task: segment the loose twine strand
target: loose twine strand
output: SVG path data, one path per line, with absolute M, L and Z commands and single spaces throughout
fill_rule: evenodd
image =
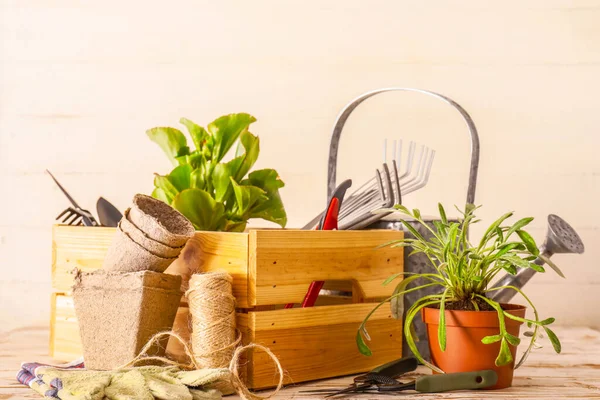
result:
M 156 361 L 188 370 L 196 370 L 206 368 L 228 368 L 230 375 L 228 385 L 234 391 L 244 400 L 266 400 L 278 393 L 283 388 L 284 371 L 277 357 L 267 347 L 254 343 L 243 346 L 238 346 L 241 341 L 241 335 L 235 325 L 235 299 L 231 293 L 231 276 L 224 272 L 195 274 L 190 281 L 190 288 L 186 293 L 189 303 L 192 329 L 191 336 L 192 350 L 186 341 L 178 334 L 172 331 L 160 332 L 155 335 L 149 340 L 136 357 L 118 369 L 126 368 L 143 361 Z M 273 360 L 279 375 L 279 381 L 277 387 L 270 394 L 263 396 L 252 393 L 244 383 L 239 374 L 241 356 L 245 351 L 251 349 L 258 349 L 263 351 Z M 190 362 L 185 364 L 164 357 L 148 356 L 147 353 L 153 345 L 157 344 L 164 336 L 173 337 L 181 343 Z

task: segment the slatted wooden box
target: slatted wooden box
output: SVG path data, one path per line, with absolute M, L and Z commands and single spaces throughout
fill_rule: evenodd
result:
M 238 309 L 238 325 L 245 343 L 254 342 L 267 346 L 276 354 L 287 373 L 286 384 L 363 372 L 383 363 L 400 357 L 402 339 L 401 322 L 392 319 L 388 307 L 381 307 L 368 324 L 373 355 L 367 358 L 358 352 L 355 342 L 357 327 L 379 299 L 390 296 L 394 285 L 382 286 L 382 282 L 390 275 L 403 270 L 403 248 L 376 248 L 382 244 L 402 238 L 402 231 L 314 231 L 286 230 L 252 230 L 246 233 L 198 232 L 167 272 L 182 274 L 185 286 L 192 273 L 225 269 L 234 277 L 233 289 Z M 51 336 L 51 350 L 56 358 L 73 358 L 80 353 L 79 338 L 69 293 L 72 282 L 71 270 L 76 267 L 87 271 L 99 268 L 114 231 L 109 228 L 96 228 L 55 226 L 53 238 L 53 284 L 56 293 L 53 297 L 53 316 Z M 277 381 L 275 369 L 265 353 L 257 351 L 248 353 L 244 374 L 248 387 L 259 389 L 274 386 Z M 316 307 L 283 309 L 283 304 L 302 302 L 311 281 L 325 280 L 329 288 L 352 290 L 352 296 L 342 300 L 334 297 L 321 297 Z M 188 337 L 187 304 L 183 300 L 174 329 Z M 171 342 L 168 351 L 174 358 L 182 354 L 181 349 Z

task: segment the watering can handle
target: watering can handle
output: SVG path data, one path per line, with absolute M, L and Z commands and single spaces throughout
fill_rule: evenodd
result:
M 380 93 L 394 91 L 402 91 L 415 92 L 425 94 L 441 100 L 450 105 L 460 113 L 466 123 L 470 133 L 471 139 L 471 159 L 466 204 L 474 204 L 476 185 L 479 163 L 480 146 L 478 132 L 472 119 L 465 109 L 453 100 L 443 95 L 433 92 L 421 89 L 396 87 L 378 89 L 364 93 L 347 104 L 337 118 L 333 130 L 331 139 L 328 166 L 327 194 L 329 198 L 335 189 L 336 185 L 337 159 L 340 139 L 342 130 L 349 116 L 363 101 Z

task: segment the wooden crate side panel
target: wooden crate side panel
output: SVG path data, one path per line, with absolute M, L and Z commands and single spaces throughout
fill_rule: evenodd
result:
M 236 305 L 240 308 L 248 308 L 248 234 L 244 233 L 214 232 L 197 232 L 194 238 L 190 240 L 180 256 L 165 272 L 182 276 L 182 289 L 187 290 L 189 280 L 194 273 L 220 271 L 226 270 L 233 278 L 233 294 L 236 298 Z
M 53 291 L 60 293 L 65 293 L 70 292 L 73 284 L 73 277 L 72 272 L 74 268 L 78 268 L 84 271 L 89 272 L 101 268 L 105 256 L 114 234 L 116 228 L 54 225 L 53 230 L 53 252 L 52 281 Z
M 57 360 L 66 361 L 71 361 L 82 356 L 82 347 L 80 338 L 79 329 L 75 313 L 72 297 L 64 295 L 57 294 L 53 296 L 52 313 L 54 319 L 51 324 L 51 338 L 50 355 Z
M 370 346 L 373 352 L 371 358 L 359 354 L 355 340 L 358 325 L 370 310 L 374 307 L 375 303 L 366 303 L 342 306 L 329 306 L 301 309 L 281 310 L 253 313 L 255 318 L 255 342 L 269 347 L 278 358 L 286 372 L 285 384 L 287 384 L 365 372 L 377 366 L 401 357 L 402 353 L 402 323 L 393 319 L 389 312 L 389 307 L 381 307 L 371 318 L 367 326 L 372 339 Z M 248 384 L 257 389 L 272 387 L 276 385 L 278 379 L 274 365 L 266 353 L 254 350 L 252 362 L 252 377 Z
M 281 304 L 292 302 L 301 302 L 310 283 L 316 280 L 350 280 L 355 282 L 355 287 L 359 287 L 362 294 L 356 297 L 370 300 L 391 295 L 394 289 L 393 285 L 382 286 L 382 282 L 390 275 L 403 271 L 404 252 L 403 248 L 377 247 L 394 240 L 403 239 L 403 232 L 387 230 L 375 231 L 316 231 L 259 230 L 250 232 L 250 264 L 249 277 L 250 305 Z

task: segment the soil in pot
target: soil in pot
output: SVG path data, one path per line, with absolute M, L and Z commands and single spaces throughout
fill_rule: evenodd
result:
M 499 334 L 499 326 L 498 315 L 496 311 L 475 311 L 445 310 L 446 328 L 446 351 L 441 351 L 438 339 L 439 309 L 426 307 L 422 311 L 422 316 L 427 328 L 432 363 L 440 368 L 446 373 L 463 372 L 490 369 L 495 370 L 498 375 L 498 380 L 497 384 L 487 389 L 498 389 L 511 387 L 515 362 L 499 367 L 495 365 L 495 360 L 500 350 L 500 342 L 489 344 L 482 344 L 481 339 L 486 336 Z M 502 304 L 503 309 L 516 316 L 525 318 L 526 308 L 520 305 Z M 505 317 L 506 330 L 511 334 L 518 337 L 521 323 Z M 509 345 L 513 358 L 516 359 L 516 346 Z

